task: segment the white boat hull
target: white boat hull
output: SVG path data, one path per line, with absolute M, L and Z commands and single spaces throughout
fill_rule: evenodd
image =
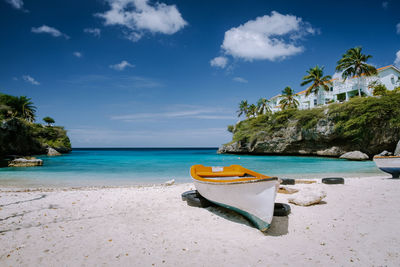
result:
M 400 174 L 400 157 L 394 156 L 390 156 L 386 157 L 374 157 L 373 159 L 375 163 L 379 169 L 392 175 L 394 179 L 395 178 L 399 178 Z
M 194 180 L 194 183 L 197 190 L 203 197 L 216 204 L 230 209 L 242 214 L 255 224 L 256 227 L 263 231 L 268 229 L 272 221 L 274 210 L 274 204 L 279 184 L 278 180 L 264 180 L 253 182 L 231 183 L 213 183 Z

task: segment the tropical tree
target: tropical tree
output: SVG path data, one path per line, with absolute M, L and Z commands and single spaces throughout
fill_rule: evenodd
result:
M 0 96 L 0 103 L 8 108 L 8 116 L 22 118 L 30 122 L 32 122 L 35 120 L 35 116 L 36 108 L 30 98 L 28 98 L 25 96 L 16 96 L 6 95 L 4 94 Z
M 52 126 L 50 125 L 55 123 L 55 120 L 52 118 L 47 116 L 43 118 L 43 120 L 46 124 L 47 123 L 48 126 Z
M 295 98 L 295 94 L 293 89 L 291 89 L 291 87 L 287 86 L 282 92 L 282 98 L 279 103 L 282 107 L 282 110 L 284 110 L 288 108 L 297 108 L 299 104 L 298 100 Z
M 265 98 L 260 98 L 257 103 L 257 110 L 258 108 L 257 113 L 260 114 L 266 114 L 271 112 L 270 108 L 268 102 L 269 104 L 269 100 L 268 100 Z
M 306 96 L 311 95 L 309 94 L 314 93 L 316 96 L 321 88 L 325 90 L 325 91 L 329 91 L 329 87 L 328 85 L 329 81 L 332 77 L 328 75 L 324 76 L 324 67 L 319 67 L 318 65 L 312 68 L 310 68 L 307 72 L 307 76 L 306 74 L 303 78 L 303 82 L 301 83 L 301 87 L 302 86 L 312 83 L 311 84 L 306 90 Z
M 361 96 L 361 89 L 360 82 L 363 74 L 365 77 L 372 76 L 377 74 L 377 71 L 375 67 L 366 63 L 372 56 L 370 55 L 366 55 L 362 54 L 362 47 L 357 47 L 347 50 L 347 51 L 337 63 L 336 71 L 342 71 L 342 77 L 345 81 L 348 78 L 357 77 L 357 83 L 358 95 Z
M 246 100 L 242 100 L 239 104 L 239 110 L 237 111 L 238 115 L 238 117 L 239 117 L 244 114 L 247 116 L 249 105 L 248 106 L 248 101 Z
M 255 104 L 251 104 L 248 109 L 248 113 L 246 114 L 247 118 L 251 117 L 252 115 L 253 117 L 257 116 L 257 111 L 258 109 L 256 105 Z

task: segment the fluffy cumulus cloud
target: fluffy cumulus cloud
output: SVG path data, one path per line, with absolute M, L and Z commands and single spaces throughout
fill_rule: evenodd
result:
M 228 62 L 228 58 L 221 56 L 213 58 L 210 62 L 210 65 L 214 67 L 225 68 Z
M 396 30 L 397 34 L 400 34 L 400 24 L 399 22 L 396 26 Z
M 90 34 L 96 37 L 100 37 L 101 33 L 101 30 L 98 28 L 85 28 L 83 31 L 86 33 Z
M 46 25 L 43 25 L 39 27 L 32 27 L 31 31 L 34 33 L 44 33 L 49 34 L 54 37 L 63 37 L 67 39 L 71 38 L 67 35 L 61 32 L 57 29 Z
M 96 14 L 96 16 L 103 18 L 105 25 L 116 25 L 123 26 L 125 37 L 132 41 L 136 41 L 140 39 L 146 30 L 152 33 L 159 33 L 171 35 L 183 28 L 188 23 L 182 18 L 181 14 L 175 5 L 169 5 L 157 2 L 154 5 L 150 4 L 148 0 L 107 0 L 110 6 L 109 10 L 103 13 Z
M 29 75 L 23 75 L 22 78 L 23 80 L 34 85 L 39 85 L 40 83 L 34 79 L 34 78 Z
M 398 52 L 397 50 L 396 57 L 394 63 L 396 66 L 400 67 L 400 49 Z
M 248 83 L 248 80 L 245 79 L 241 77 L 235 77 L 234 76 L 233 81 L 241 83 Z
M 16 9 L 23 9 L 23 4 L 24 4 L 22 0 L 6 0 L 6 2 L 13 6 Z
M 75 51 L 77 52 L 73 52 L 73 55 L 78 58 L 81 58 L 83 56 L 81 52 Z
M 111 65 L 109 67 L 115 70 L 121 71 L 128 67 L 133 67 L 135 66 L 131 64 L 125 60 L 121 61 L 121 62 L 117 64 Z
M 225 32 L 223 43 L 221 47 L 225 54 L 248 61 L 259 60 L 268 60 L 273 61 L 283 59 L 289 56 L 295 55 L 300 53 L 305 49 L 297 43 L 304 38 L 303 37 L 310 34 L 314 34 L 318 32 L 309 23 L 305 22 L 300 18 L 293 15 L 284 15 L 274 11 L 269 15 L 265 15 L 249 21 L 242 25 L 232 28 Z

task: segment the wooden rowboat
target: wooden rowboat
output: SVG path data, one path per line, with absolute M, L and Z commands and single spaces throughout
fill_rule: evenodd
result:
M 275 200 L 280 181 L 277 177 L 271 177 L 246 169 L 239 165 L 233 165 L 226 167 L 208 167 L 201 165 L 193 165 L 191 168 L 191 176 L 193 177 L 195 186 L 198 192 L 205 198 L 218 205 L 240 213 L 251 221 L 256 227 L 262 231 L 266 231 L 269 227 L 273 217 Z
M 373 160 L 379 169 L 383 171 L 392 175 L 392 178 L 399 178 L 400 174 L 400 156 L 374 156 Z

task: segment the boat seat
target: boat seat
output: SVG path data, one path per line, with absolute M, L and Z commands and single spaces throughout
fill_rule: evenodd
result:
M 244 172 L 230 171 L 225 171 L 221 172 L 199 172 L 196 174 L 202 177 L 233 177 L 235 176 L 242 177 L 246 174 Z

